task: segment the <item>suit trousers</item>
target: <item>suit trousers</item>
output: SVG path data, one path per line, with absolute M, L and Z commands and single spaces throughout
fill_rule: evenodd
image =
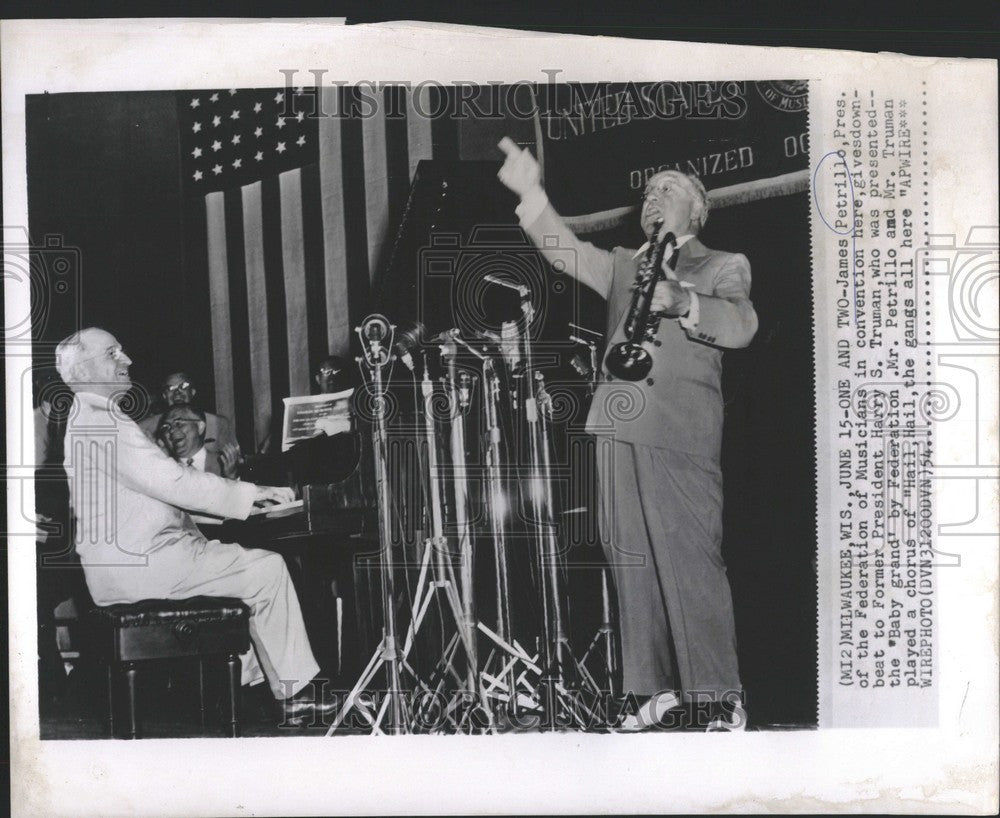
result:
M 307 635 L 299 601 L 283 558 L 274 552 L 260 549 L 246 549 L 237 544 L 201 540 L 195 543 L 181 542 L 149 553 L 147 566 L 118 567 L 84 566 L 91 579 L 96 572 L 109 571 L 128 572 L 133 585 L 142 584 L 129 599 L 101 600 L 99 604 L 154 598 L 182 599 L 198 596 L 240 598 L 250 609 L 249 627 L 252 647 L 242 658 L 242 684 L 254 684 L 263 681 L 262 670 L 276 699 L 286 698 L 298 692 L 319 673 Z
M 717 700 L 727 691 L 740 691 L 731 593 L 722 556 L 722 477 L 718 462 L 681 452 L 598 437 L 598 486 L 602 539 L 617 594 L 622 658 L 623 692 L 642 697 L 666 690 L 680 690 L 687 700 L 697 700 L 704 693 Z

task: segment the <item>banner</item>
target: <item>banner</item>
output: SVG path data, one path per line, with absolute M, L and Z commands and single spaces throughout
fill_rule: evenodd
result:
M 656 173 L 671 168 L 698 175 L 709 191 L 735 188 L 743 194 L 736 198 L 746 201 L 748 186 L 763 191 L 753 199 L 805 189 L 808 183 L 807 82 L 779 80 L 773 81 L 669 82 L 596 84 L 553 84 L 540 87 L 536 95 L 540 131 L 539 152 L 543 159 L 547 193 L 558 211 L 573 220 L 575 230 L 594 230 L 609 226 L 639 205 L 647 180 Z M 776 180 L 771 184 L 757 185 L 762 180 Z M 601 167 L 599 176 L 591 169 Z

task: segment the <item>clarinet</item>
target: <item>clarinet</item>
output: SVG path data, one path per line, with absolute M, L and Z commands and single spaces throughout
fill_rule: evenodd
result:
M 662 277 L 662 265 L 667 245 L 676 244 L 676 237 L 670 231 L 658 242 L 654 241 L 663 225 L 663 220 L 657 220 L 653 229 L 653 236 L 637 275 L 633 290 L 633 298 L 624 329 L 626 340 L 615 344 L 608 353 L 605 363 L 609 371 L 617 378 L 633 382 L 645 379 L 651 370 L 653 359 L 651 353 L 642 345 L 651 340 L 656 333 L 660 322 L 660 315 L 652 313 L 651 305 L 655 287 Z

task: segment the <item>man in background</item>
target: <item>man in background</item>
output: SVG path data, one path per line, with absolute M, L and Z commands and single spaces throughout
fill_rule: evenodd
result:
M 207 422 L 205 412 L 188 404 L 174 404 L 162 415 L 156 432 L 157 442 L 162 444 L 169 455 L 175 460 L 202 471 L 231 479 L 237 479 L 238 448 L 231 445 L 223 447 L 217 451 L 209 451 L 206 445 Z
M 179 371 L 167 375 L 161 385 L 161 396 L 165 410 L 176 405 L 197 405 L 196 400 L 198 392 L 194 381 L 187 372 Z M 209 453 L 218 454 L 224 450 L 231 451 L 234 447 L 238 452 L 239 446 L 230 421 L 227 417 L 205 411 L 205 443 Z M 139 426 L 148 437 L 155 439 L 162 415 L 162 411 L 154 412 L 139 422 Z

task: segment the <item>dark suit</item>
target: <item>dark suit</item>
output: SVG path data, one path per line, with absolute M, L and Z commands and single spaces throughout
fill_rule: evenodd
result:
M 746 347 L 756 331 L 758 319 L 749 300 L 750 268 L 745 256 L 712 250 L 693 238 L 680 248 L 675 274 L 678 281 L 690 283 L 698 296 L 700 319 L 694 328 L 685 328 L 678 319 L 662 319 L 652 351 L 654 363 L 648 380 L 637 383 L 615 381 L 605 367 L 588 416 L 587 428 L 598 440 L 598 504 L 603 541 L 618 595 L 624 690 L 642 696 L 663 690 L 707 691 L 717 695 L 740 689 L 731 596 L 722 556 L 722 483 L 720 459 L 723 413 L 720 347 Z M 608 300 L 606 335 L 609 347 L 622 340 L 639 260 L 633 251 L 617 248 L 611 253 L 577 240 L 550 206 L 525 228 L 536 244 L 553 259 L 570 260 L 566 270 Z

